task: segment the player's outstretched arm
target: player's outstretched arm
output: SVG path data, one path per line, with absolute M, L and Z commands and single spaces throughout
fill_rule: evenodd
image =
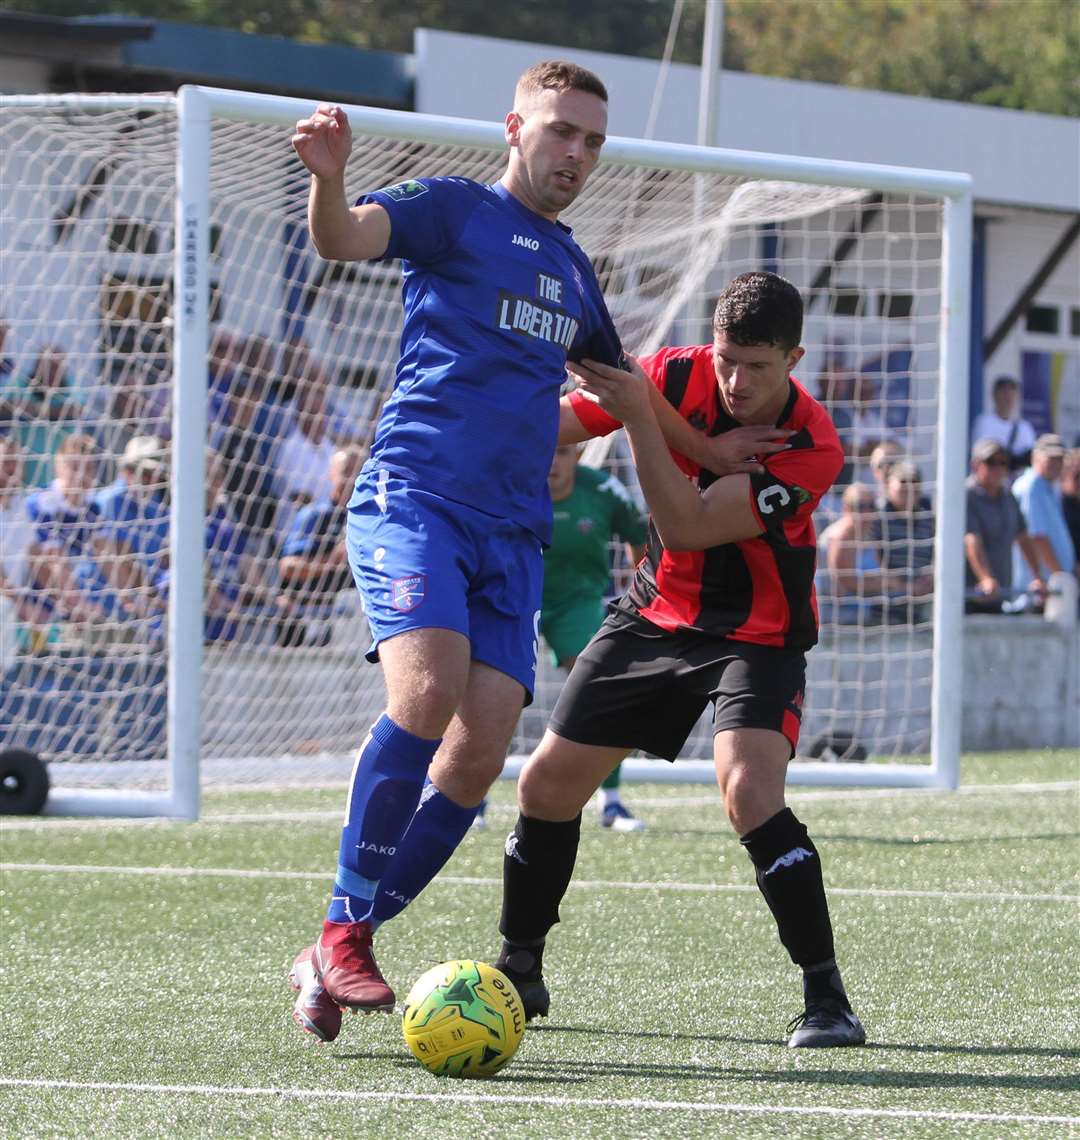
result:
M 631 445 L 639 480 L 656 529 L 667 550 L 696 550 L 753 537 L 764 530 L 750 505 L 749 474 L 741 473 L 726 476 L 712 484 L 703 496 L 675 465 L 658 422 L 649 392 L 652 385 L 636 361 L 631 358 L 631 374 L 590 361 L 584 369 L 573 367 L 580 390 L 623 423 Z
M 309 118 L 298 120 L 291 142 L 297 155 L 312 174 L 308 208 L 309 231 L 314 245 L 321 256 L 331 260 L 355 261 L 380 257 L 386 252 L 390 237 L 390 223 L 388 213 L 378 204 L 349 208 L 344 183 L 344 172 L 352 146 L 352 136 L 347 116 L 338 105 L 321 103 Z

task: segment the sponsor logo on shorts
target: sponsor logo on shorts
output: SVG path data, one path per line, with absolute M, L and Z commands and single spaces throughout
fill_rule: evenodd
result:
M 391 584 L 391 601 L 394 608 L 401 612 L 410 612 L 419 606 L 424 599 L 426 592 L 426 575 L 412 575 L 393 580 Z

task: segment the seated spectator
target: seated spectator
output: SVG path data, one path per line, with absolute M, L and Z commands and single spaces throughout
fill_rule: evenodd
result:
M 1015 479 L 1012 490 L 1023 512 L 1040 570 L 1039 577 L 1046 581 L 1051 574 L 1060 572 L 1075 573 L 1077 559 L 1068 528 L 1058 486 L 1064 465 L 1065 447 L 1060 435 L 1044 434 L 1036 439 L 1032 451 L 1031 466 Z M 1023 571 L 1020 550 L 1013 546 L 1014 578 L 1019 579 Z
M 1016 473 L 1029 465 L 1036 435 L 1032 424 L 1020 416 L 1020 389 L 1017 379 L 1003 374 L 995 380 L 992 391 L 993 408 L 977 416 L 972 428 L 972 435 L 975 440 L 992 439 L 1003 445 L 1010 458 L 1010 470 Z
M 204 607 L 204 640 L 209 643 L 245 640 L 250 627 L 260 620 L 259 606 L 270 606 L 270 599 L 245 551 L 243 532 L 237 524 L 224 491 L 225 465 L 220 456 L 208 450 L 205 478 L 206 510 L 203 603 Z M 171 580 L 171 569 L 165 566 L 154 580 L 154 587 L 163 604 L 167 604 Z M 164 637 L 164 621 L 158 621 L 158 635 Z
M 914 623 L 925 620 L 925 607 L 919 603 L 933 592 L 933 548 L 935 528 L 931 505 L 928 499 L 921 495 L 921 476 L 917 466 L 906 461 L 899 461 L 890 466 L 885 484 L 886 500 L 875 519 L 872 535 L 878 549 L 881 567 L 890 577 L 890 583 L 902 583 L 902 593 L 890 602 L 886 615 L 889 621 Z
M 1074 448 L 1066 453 L 1063 464 L 1061 478 L 1062 506 L 1078 564 L 1080 564 L 1080 448 Z
M 98 479 L 100 457 L 94 441 L 87 435 L 73 434 L 62 441 L 55 456 L 56 477 L 49 487 L 31 493 L 27 499 L 27 513 L 36 531 L 29 552 L 30 579 L 35 602 L 57 616 L 82 625 L 103 623 L 115 614 L 117 601 L 94 558 L 94 541 L 101 514 L 93 495 Z
M 331 494 L 328 498 L 305 506 L 297 514 L 284 544 L 279 564 L 282 592 L 278 600 L 280 612 L 277 640 L 279 645 L 327 644 L 330 628 L 310 620 L 310 610 L 326 607 L 340 591 L 349 587 L 352 581 L 345 541 L 346 508 L 356 479 L 364 460 L 364 451 L 355 445 L 335 451 L 330 464 Z
M 882 569 L 873 533 L 878 510 L 873 491 L 863 484 L 855 483 L 845 489 L 842 498 L 842 515 L 822 532 L 818 543 L 825 572 L 818 575 L 822 620 L 832 620 L 839 624 L 866 624 L 880 621 L 890 592 L 902 591 L 907 584 L 902 574 L 887 575 Z
M 1036 602 L 1043 601 L 1045 584 L 1040 575 L 1039 561 L 1028 533 L 1020 506 L 1008 489 L 1010 457 L 1003 444 L 991 438 L 977 440 L 971 451 L 971 474 L 966 481 L 966 519 L 964 540 L 966 559 L 966 612 L 1002 612 L 1002 605 L 1013 597 L 1013 544 L 1018 542 L 1030 570 L 1021 581 L 1028 582 L 1027 591 Z
M 168 457 L 165 442 L 155 436 L 132 437 L 122 453 L 119 476 L 113 484 L 94 495 L 100 521 L 94 547 L 97 563 L 128 614 L 142 619 L 164 612 L 163 602 L 153 584 L 167 565 L 169 533 L 168 476 Z
M 268 370 L 271 347 L 263 338 L 250 338 L 245 344 L 240 358 L 235 367 L 224 410 L 224 422 L 211 435 L 211 445 L 224 462 L 224 487 L 234 511 L 237 522 L 244 532 L 246 549 L 255 556 L 262 556 L 273 543 L 278 504 L 277 483 L 275 476 L 276 454 L 286 424 L 286 411 L 276 398 L 277 383 Z
M 30 554 L 35 536 L 35 528 L 29 517 L 23 481 L 23 454 L 21 446 L 14 437 L 0 435 L 0 669 L 18 649 L 42 650 L 47 642 L 51 613 L 49 608 L 37 602 L 31 589 Z
M 895 440 L 884 440 L 871 450 L 864 466 L 860 466 L 859 478 L 861 482 L 873 488 L 876 509 L 883 510 L 887 500 L 886 483 L 890 467 L 902 457 L 902 449 Z
M 872 376 L 858 376 L 854 388 L 854 412 L 852 428 L 852 451 L 857 460 L 866 458 L 881 442 L 896 441 L 896 431 L 888 424 L 884 399 L 881 392 L 881 386 Z
M 31 487 L 46 487 L 54 476 L 53 458 L 62 440 L 76 432 L 82 412 L 82 401 L 67 372 L 66 353 L 56 346 L 45 346 L 40 351 L 31 374 L 27 378 L 14 373 L 0 379 L 0 403 L 8 409 L 12 422 L 18 426 L 19 438 L 25 453 L 25 483 Z

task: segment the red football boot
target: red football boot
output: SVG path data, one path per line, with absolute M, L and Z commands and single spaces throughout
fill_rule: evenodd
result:
M 326 921 L 320 938 L 313 948 L 311 958 L 314 971 L 330 999 L 342 1007 L 361 1012 L 392 1011 L 396 997 L 379 970 L 372 953 L 372 931 L 369 923 L 334 923 Z
M 330 998 L 315 971 L 312 959 L 313 945 L 298 952 L 288 976 L 289 985 L 298 995 L 292 1014 L 293 1019 L 300 1028 L 325 1042 L 332 1041 L 339 1035 L 342 1019 L 341 1010 L 336 1002 Z

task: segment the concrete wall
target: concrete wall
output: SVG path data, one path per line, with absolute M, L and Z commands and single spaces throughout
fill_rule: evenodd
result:
M 352 751 L 384 705 L 381 671 L 360 659 L 367 635 L 357 625 L 355 636 L 342 626 L 327 649 L 209 648 L 206 653 L 206 757 L 240 758 Z M 1080 633 L 1034 616 L 965 618 L 963 750 L 1080 746 Z M 862 630 L 834 627 L 810 655 L 807 704 L 801 741 L 804 752 L 820 734 L 849 731 L 873 754 L 924 753 L 929 749 L 931 648 L 930 632 L 881 627 Z M 562 680 L 557 671 L 544 661 L 538 674 L 537 699 L 523 714 L 511 751 L 528 754 L 541 735 Z M 684 756 L 702 758 L 710 755 L 711 721 L 708 712 L 688 743 Z

